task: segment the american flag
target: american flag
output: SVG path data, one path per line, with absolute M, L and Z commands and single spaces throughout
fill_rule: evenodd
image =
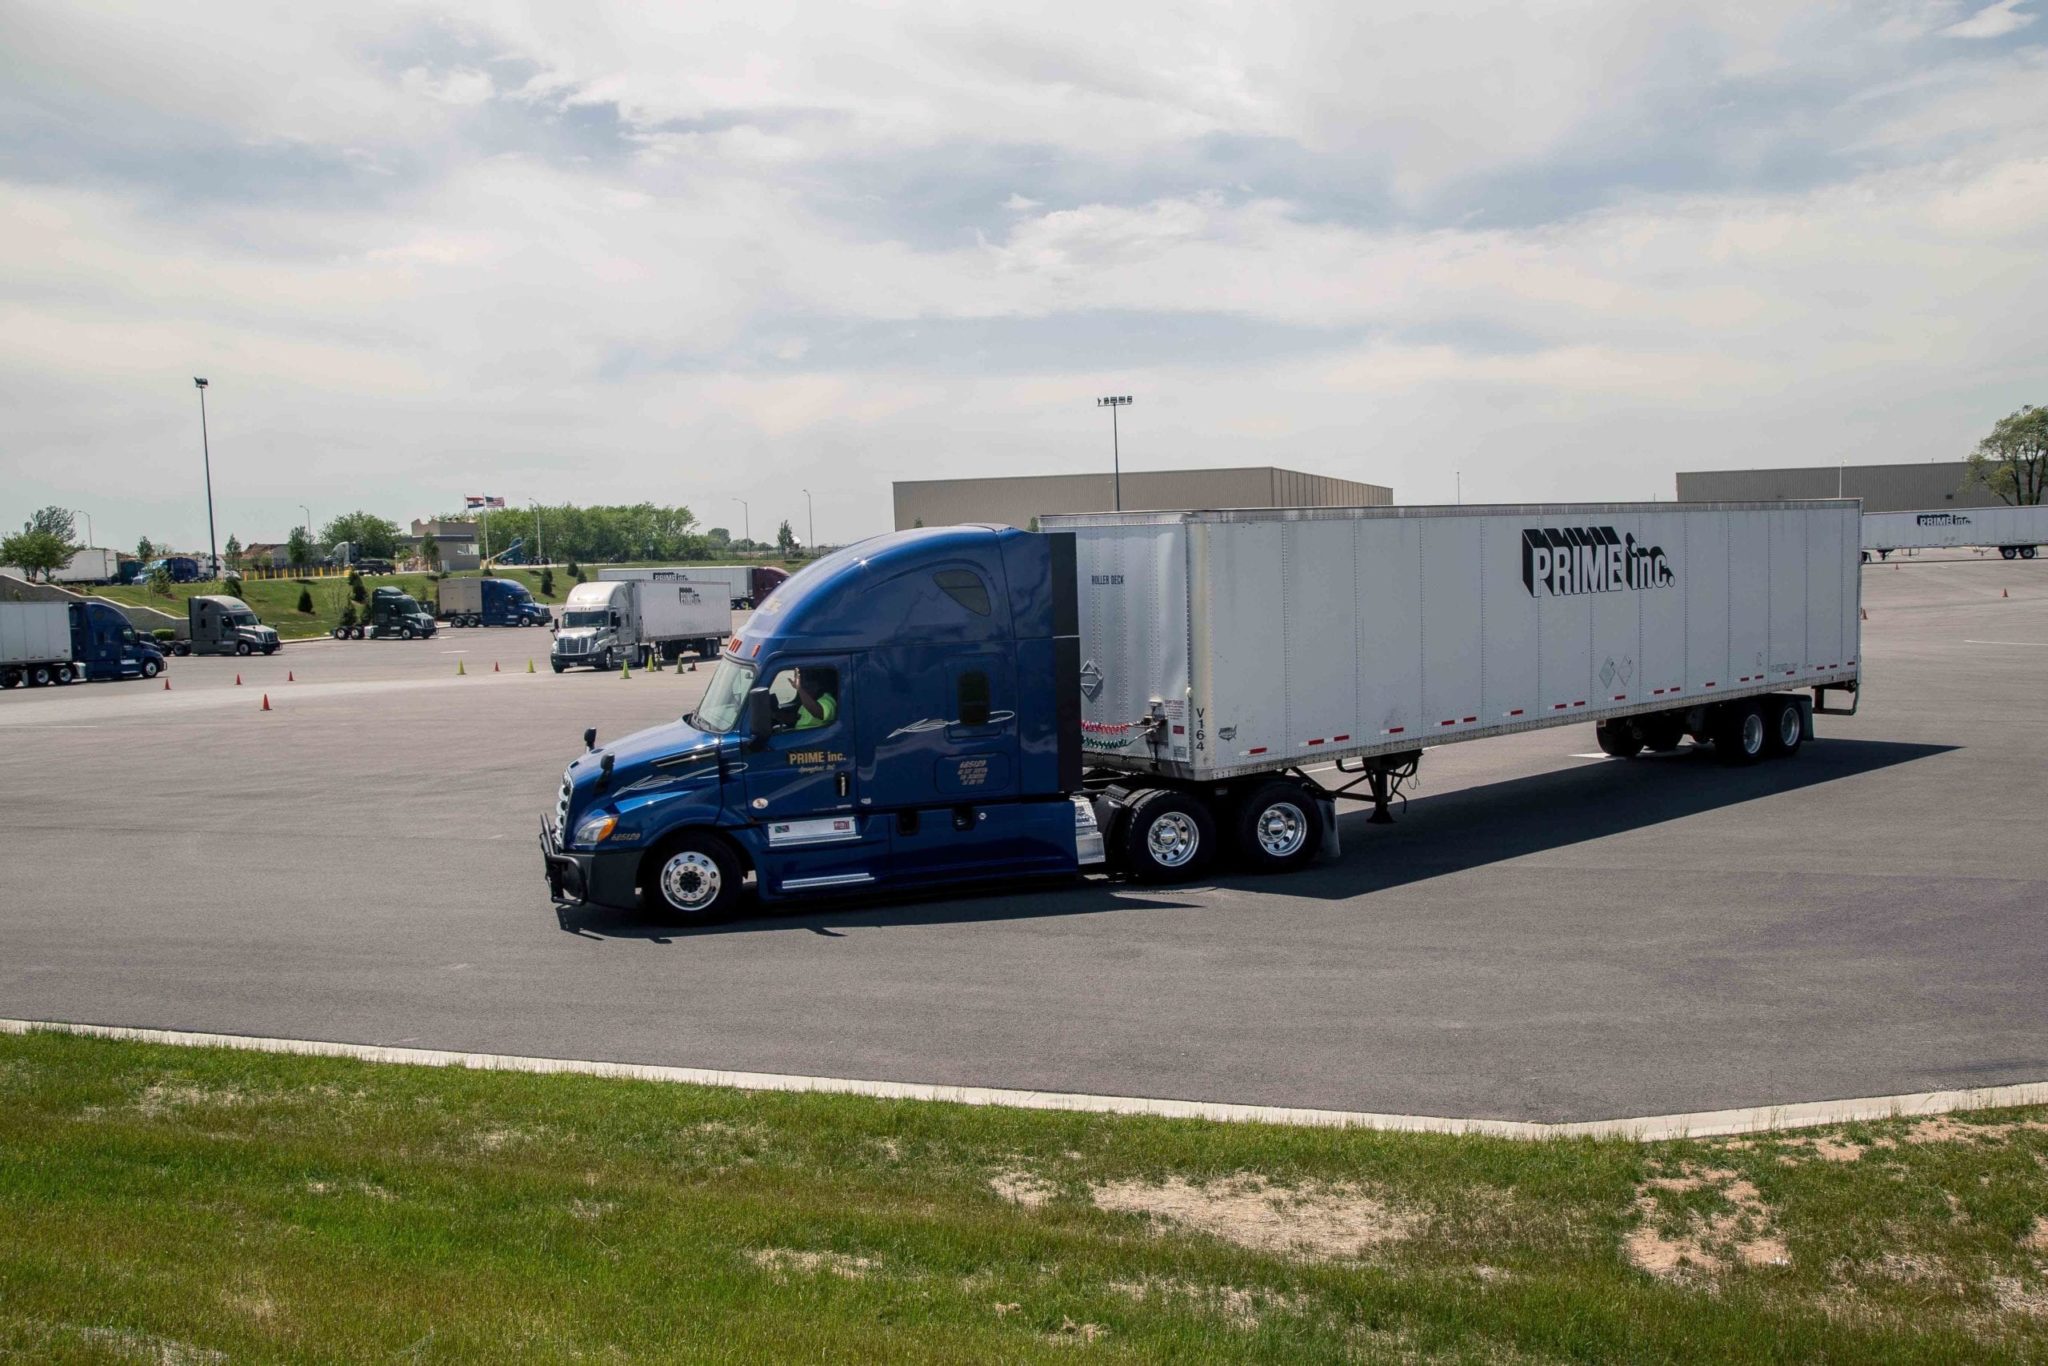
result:
M 502 509 L 506 507 L 506 501 L 503 497 L 481 496 L 466 496 L 465 503 L 466 509 Z

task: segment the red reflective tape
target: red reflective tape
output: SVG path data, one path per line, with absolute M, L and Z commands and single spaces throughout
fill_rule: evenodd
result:
M 1553 709 L 1560 709 L 1558 710 L 1566 709 L 1567 704 L 1563 703 L 1556 704 L 1553 704 Z
M 1581 707 L 1587 704 L 1582 700 L 1577 700 L 1572 703 L 1572 707 Z
M 1326 742 L 1322 739 L 1312 739 L 1307 742 L 1308 745 L 1313 746 L 1320 745 Z
M 1342 734 L 1332 737 L 1333 741 L 1338 742 L 1343 742 L 1348 741 L 1351 737 L 1347 734 Z
M 1469 724 L 1476 722 L 1476 716 L 1469 716 L 1462 718 L 1462 723 Z
M 1614 695 L 1612 700 L 1618 701 L 1625 700 L 1627 695 L 1624 694 L 1620 695 Z
M 1458 723 L 1454 719 L 1448 719 L 1440 722 L 1440 726 L 1450 726 Z
M 1786 670 L 1786 676 L 1794 676 L 1796 671 L 1792 670 Z
M 1715 682 L 1711 681 L 1705 683 L 1704 686 L 1709 688 L 1717 686 Z
M 1666 689 L 1658 688 L 1653 690 L 1653 695 L 1663 695 Z
M 1523 709 L 1513 709 L 1506 714 L 1510 716 L 1519 716 L 1523 714 Z
M 1247 755 L 1259 755 L 1267 752 L 1267 747 L 1256 747 L 1247 751 Z
M 1397 734 L 1405 732 L 1405 727 L 1393 727 L 1388 729 L 1387 734 Z

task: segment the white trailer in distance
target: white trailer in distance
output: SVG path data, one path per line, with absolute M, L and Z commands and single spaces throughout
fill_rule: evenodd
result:
M 2040 546 L 2048 543 L 2048 506 L 2024 506 L 1867 513 L 1862 518 L 1861 543 L 1866 561 L 1873 552 L 1883 559 L 1893 551 L 1945 548 L 1996 548 L 2003 559 L 2035 559 Z
M 553 672 L 583 666 L 604 671 L 629 662 L 644 667 L 658 658 L 673 660 L 688 649 L 707 659 L 715 656 L 731 630 L 731 610 L 722 584 L 636 580 L 586 581 L 572 588 L 562 609 L 550 655 Z
M 38 686 L 71 682 L 78 675 L 73 658 L 74 644 L 69 603 L 59 602 L 0 602 L 0 688 L 11 689 L 21 685 Z
M 1334 841 L 1334 796 L 1374 801 L 1376 821 L 1429 747 L 1593 720 L 1601 749 L 1616 757 L 1677 748 L 1688 736 L 1735 763 L 1795 753 L 1811 734 L 1814 711 L 1852 713 L 1860 675 L 1858 502 L 1833 500 L 1710 504 L 1609 504 L 1234 510 L 1043 516 L 1040 527 L 1076 536 L 1082 738 L 1088 763 L 1110 772 L 1109 805 L 1139 819 L 1160 859 L 1214 844 L 1217 824 L 1235 822 L 1237 845 L 1283 867 Z M 1331 792 L 1304 771 L 1332 763 L 1352 780 Z

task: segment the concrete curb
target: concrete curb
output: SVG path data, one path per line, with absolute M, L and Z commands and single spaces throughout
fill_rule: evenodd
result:
M 750 1090 L 850 1094 L 876 1098 L 1308 1127 L 1347 1127 L 1399 1132 L 1475 1135 L 1522 1140 L 1570 1138 L 1624 1138 L 1640 1141 L 1711 1137 L 1948 1113 L 1959 1110 L 2048 1104 L 2048 1080 L 1989 1087 L 1578 1122 L 1552 1123 L 1314 1109 L 743 1072 L 643 1064 L 474 1053 L 334 1042 L 0 1018 L 0 1034 L 23 1035 L 37 1031 L 191 1047 L 215 1047 L 417 1066 L 450 1066 L 542 1074 L 561 1073 Z

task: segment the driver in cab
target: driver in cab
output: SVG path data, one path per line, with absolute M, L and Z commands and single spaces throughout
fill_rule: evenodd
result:
M 800 731 L 826 727 L 836 719 L 838 709 L 833 690 L 836 685 L 836 670 L 797 669 L 795 680 L 795 696 L 792 702 L 779 709 L 778 728 Z

